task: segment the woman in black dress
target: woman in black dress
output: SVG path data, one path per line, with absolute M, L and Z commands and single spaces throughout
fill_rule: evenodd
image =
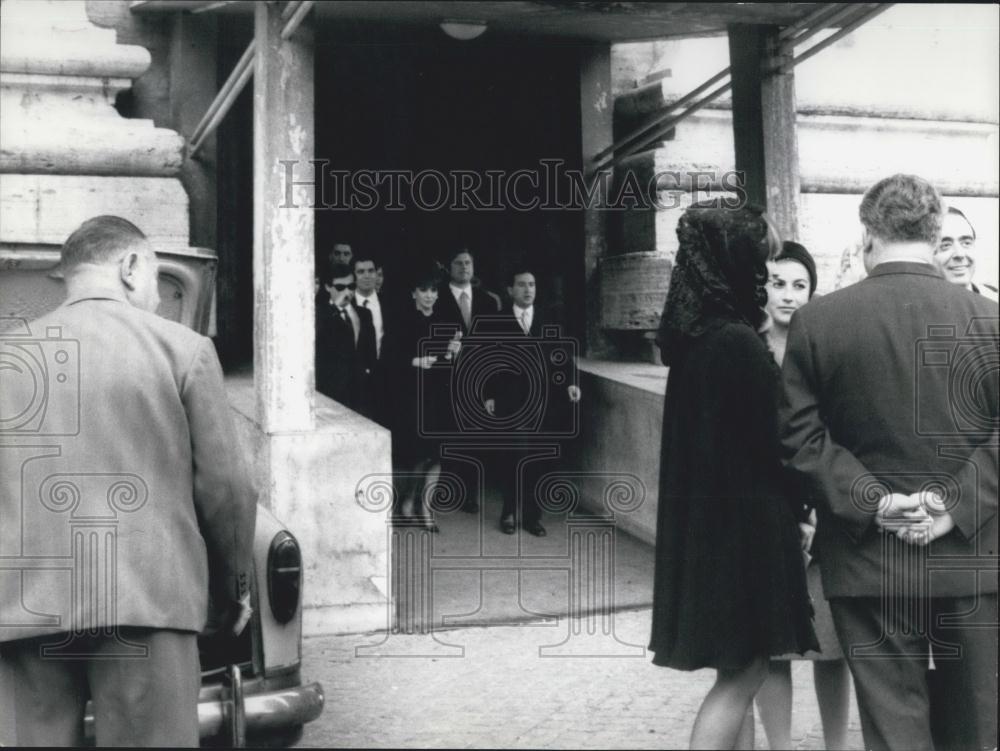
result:
M 780 464 L 777 422 L 778 369 L 757 331 L 763 319 L 767 259 L 776 252 L 778 243 L 761 211 L 754 208 L 726 209 L 707 203 L 691 206 L 680 219 L 677 232 L 680 242 L 658 338 L 664 364 L 669 366 L 663 425 L 651 650 L 654 664 L 685 670 L 715 667 L 718 678 L 701 705 L 692 733 L 691 748 L 733 748 L 755 694 L 767 674 L 769 656 L 817 649 L 803 570 L 795 503 L 787 494 Z
M 427 529 L 437 532 L 438 528 L 424 502 L 427 492 L 434 487 L 440 472 L 440 441 L 434 437 L 449 409 L 446 399 L 446 379 L 450 377 L 449 362 L 459 350 L 461 334 L 453 331 L 454 327 L 435 310 L 440 276 L 437 266 L 429 266 L 415 274 L 411 289 L 412 305 L 399 315 L 385 354 L 393 387 L 390 393 L 393 400 L 392 419 L 393 457 L 397 474 L 398 514 L 422 520 Z

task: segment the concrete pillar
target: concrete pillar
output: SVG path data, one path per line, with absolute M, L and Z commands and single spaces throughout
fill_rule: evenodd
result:
M 237 428 L 251 450 L 262 502 L 298 537 L 304 558 L 303 633 L 308 635 L 386 630 L 392 627 L 386 616 L 391 584 L 385 520 L 392 503 L 389 431 L 315 392 L 314 349 L 314 221 L 312 188 L 293 185 L 291 207 L 286 200 L 284 161 L 296 160 L 305 166 L 314 156 L 313 36 L 308 18 L 288 40 L 281 40 L 280 4 L 260 3 L 255 6 L 255 56 L 253 122 L 254 150 L 254 236 L 253 259 L 254 313 L 254 370 L 252 382 L 234 375 L 227 379 L 230 401 L 237 415 Z
M 784 239 L 793 239 L 798 236 L 797 210 L 800 187 L 796 130 L 796 116 L 793 74 L 772 72 L 779 59 L 774 55 L 778 27 L 733 24 L 728 27 L 732 88 L 733 129 L 736 170 L 745 173 L 745 188 L 750 201 L 766 207 Z
M 582 162 L 585 173 L 591 165 L 593 157 L 613 142 L 613 117 L 614 105 L 611 80 L 611 48 L 608 43 L 582 48 L 580 63 L 581 128 Z M 615 350 L 600 326 L 600 286 L 598 270 L 599 260 L 608 253 L 608 212 L 598 208 L 588 208 L 583 211 L 585 245 L 584 250 L 584 276 L 586 288 L 586 340 L 582 349 L 587 356 L 604 357 Z M 597 207 L 606 201 L 603 188 L 611 183 L 599 180 Z
M 289 40 L 281 40 L 281 7 L 268 2 L 255 5 L 254 134 L 254 380 L 258 421 L 265 432 L 311 430 L 314 426 L 315 371 L 314 366 L 314 218 L 306 188 L 299 185 L 298 209 L 281 208 L 285 173 L 280 160 L 299 160 L 305 165 L 314 155 L 314 102 L 312 29 L 304 23 Z

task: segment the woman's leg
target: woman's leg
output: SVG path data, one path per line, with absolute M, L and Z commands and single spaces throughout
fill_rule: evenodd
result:
M 419 493 L 417 499 L 415 515 L 424 520 L 425 527 L 431 531 L 436 532 L 440 530 L 434 521 L 431 506 L 431 501 L 436 491 L 436 486 L 440 473 L 440 463 L 432 459 L 427 459 L 421 465 L 421 470 L 424 479 L 418 481 Z
M 734 746 L 735 749 L 749 751 L 754 751 L 755 745 L 755 720 L 752 702 L 748 707 Z
M 426 461 L 423 465 L 423 472 L 425 473 L 420 494 L 420 504 L 418 507 L 418 513 L 432 518 L 432 506 L 431 502 L 434 496 L 436 489 L 435 487 L 440 476 L 441 468 L 440 463 L 432 459 Z
M 770 660 L 767 678 L 756 695 L 756 703 L 767 738 L 769 750 L 791 748 L 792 687 L 791 676 L 791 663 L 787 660 Z
M 826 749 L 841 749 L 846 748 L 851 679 L 846 660 L 814 661 L 814 682 L 822 723 Z
M 716 681 L 704 699 L 694 723 L 690 744 L 691 749 L 732 749 L 736 743 L 748 709 L 752 705 L 753 698 L 767 675 L 768 657 L 755 657 L 746 667 L 735 670 L 718 670 Z

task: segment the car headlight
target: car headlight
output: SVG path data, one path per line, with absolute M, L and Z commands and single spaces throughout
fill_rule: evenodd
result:
M 272 613 L 277 622 L 283 624 L 289 622 L 294 616 L 298 608 L 301 585 L 301 567 L 302 561 L 300 548 L 295 538 L 288 531 L 281 531 L 274 536 L 269 549 L 267 570 L 268 574 L 268 594 Z

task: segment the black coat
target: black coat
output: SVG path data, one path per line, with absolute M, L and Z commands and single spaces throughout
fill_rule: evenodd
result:
M 663 420 L 651 648 L 655 664 L 688 670 L 707 667 L 736 669 L 744 666 L 754 657 L 818 649 L 812 625 L 796 516 L 801 501 L 788 494 L 780 463 L 777 423 L 778 370 L 769 351 L 750 325 L 718 318 L 706 332 L 693 339 L 685 351 L 675 354 L 668 376 Z
M 486 334 L 493 344 L 503 348 L 510 355 L 496 359 L 496 375 L 487 380 L 484 396 L 495 401 L 496 418 L 509 426 L 509 430 L 525 437 L 570 437 L 576 424 L 576 407 L 569 401 L 568 386 L 577 384 L 575 359 L 578 354 L 576 344 L 562 336 L 562 327 L 549 318 L 544 310 L 535 305 L 529 332 L 525 333 L 513 307 L 507 308 L 500 315 L 481 319 L 478 331 Z M 473 346 L 474 338 L 466 342 L 466 357 Z
M 317 390 L 344 405 L 372 418 L 375 399 L 373 391 L 372 380 L 376 365 L 375 332 L 370 311 L 354 307 L 360 321 L 360 332 L 356 343 L 352 323 L 342 318 L 334 306 L 330 305 L 328 297 L 321 295 L 316 304 L 316 384 Z
M 398 311 L 391 334 L 387 333 L 383 343 L 381 364 L 388 389 L 383 400 L 387 406 L 387 422 L 392 431 L 394 457 L 397 464 L 407 465 L 421 459 L 437 458 L 442 434 L 451 423 L 448 390 L 451 371 L 450 363 L 443 355 L 451 338 L 452 329 L 435 309 L 431 316 L 425 316 L 412 307 L 407 311 Z M 413 365 L 413 358 L 432 354 L 438 355 L 439 360 L 431 369 L 420 369 Z

